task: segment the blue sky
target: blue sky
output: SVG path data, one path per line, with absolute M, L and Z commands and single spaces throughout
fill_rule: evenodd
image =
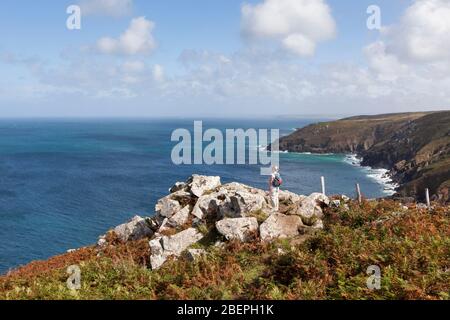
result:
M 354 1 L 328 0 L 177 0 L 79 0 L 65 1 L 43 0 L 38 1 L 6 0 L 0 4 L 0 71 L 0 117 L 67 116 L 159 116 L 216 115 L 221 116 L 287 114 L 347 114 L 430 109 L 448 109 L 450 105 L 449 78 L 444 74 L 450 63 L 450 46 L 445 44 L 450 30 L 450 24 L 445 17 L 450 9 L 449 0 L 385 1 L 362 0 Z M 72 4 L 81 5 L 82 30 L 67 30 L 66 25 L 66 8 Z M 381 8 L 382 30 L 370 30 L 366 27 L 367 9 L 372 4 Z M 119 38 L 128 31 L 135 44 Z M 113 46 L 101 46 L 102 39 Z M 415 24 L 424 27 L 419 33 Z M 433 27 L 440 22 L 440 31 Z

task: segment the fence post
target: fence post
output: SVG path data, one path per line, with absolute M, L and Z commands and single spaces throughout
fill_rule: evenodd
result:
M 428 209 L 432 208 L 431 207 L 430 197 L 429 190 L 427 187 L 425 191 L 426 193 L 426 201 Z
M 357 199 L 360 204 L 362 203 L 362 198 L 361 191 L 359 183 L 356 183 L 356 187 Z
M 325 177 L 322 176 L 321 178 L 321 182 L 322 194 L 325 195 L 326 195 L 325 181 Z

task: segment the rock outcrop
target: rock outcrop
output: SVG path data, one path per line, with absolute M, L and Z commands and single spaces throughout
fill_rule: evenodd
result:
M 270 241 L 275 239 L 292 238 L 299 235 L 299 228 L 303 225 L 302 221 L 300 217 L 294 215 L 290 216 L 274 213 L 260 226 L 260 236 L 262 241 Z
M 314 230 L 323 228 L 322 218 L 323 214 L 322 208 L 330 204 L 330 200 L 324 195 L 315 193 L 309 196 L 298 195 L 288 191 L 280 191 L 280 201 L 284 207 L 284 212 L 274 212 L 269 204 L 270 200 L 266 192 L 240 183 L 232 183 L 221 185 L 219 177 L 211 177 L 194 175 L 185 182 L 178 182 L 170 189 L 171 193 L 157 202 L 154 217 L 144 218 L 137 216 L 130 221 L 113 229 L 108 235 L 116 235 L 110 238 L 106 235 L 101 237 L 98 244 L 98 250 L 102 250 L 109 245 L 113 245 L 108 238 L 117 239 L 122 242 L 149 239 L 150 265 L 152 269 L 158 269 L 170 258 L 178 258 L 184 255 L 191 260 L 195 260 L 200 256 L 207 253 L 206 249 L 192 248 L 194 244 L 201 242 L 207 233 L 209 238 L 215 234 L 216 238 L 208 241 L 214 241 L 219 248 L 222 240 L 246 242 L 251 241 L 271 241 L 282 238 L 294 238 L 304 233 L 305 229 Z
M 149 246 L 151 251 L 150 262 L 152 269 L 156 269 L 160 268 L 165 261 L 170 257 L 179 257 L 184 251 L 197 242 L 203 238 L 203 236 L 199 231 L 194 228 L 190 228 L 176 234 L 172 236 L 167 236 L 159 237 L 154 239 L 149 242 Z
M 292 213 L 300 216 L 302 221 L 305 225 L 312 226 L 318 221 L 322 219 L 323 215 L 322 207 L 328 206 L 330 204 L 330 200 L 322 194 L 318 193 L 314 193 L 300 201 L 298 207 L 297 205 L 296 211 Z
M 187 184 L 191 187 L 190 188 L 191 193 L 195 196 L 200 197 L 206 192 L 212 190 L 221 185 L 220 177 L 208 177 L 196 175 L 194 175 L 188 180 Z
M 153 236 L 153 231 L 145 219 L 139 216 L 135 216 L 130 222 L 117 226 L 114 230 L 114 232 L 120 240 L 124 242 L 131 241 L 139 240 L 143 238 Z
M 257 232 L 258 228 L 258 223 L 256 218 L 252 217 L 250 218 L 227 218 L 216 223 L 216 227 L 218 232 L 224 236 L 228 240 L 238 240 L 244 242 L 248 241 L 253 232 Z

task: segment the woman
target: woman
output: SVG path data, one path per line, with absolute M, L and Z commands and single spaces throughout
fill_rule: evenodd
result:
M 278 211 L 279 209 L 279 190 L 282 183 L 282 179 L 279 170 L 278 166 L 274 166 L 272 169 L 272 173 L 269 180 L 269 191 L 271 199 L 272 205 L 274 211 Z

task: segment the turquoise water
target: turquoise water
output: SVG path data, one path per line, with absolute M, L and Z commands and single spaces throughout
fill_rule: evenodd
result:
M 0 120 L 0 272 L 37 259 L 44 259 L 70 249 L 94 243 L 98 236 L 110 228 L 127 220 L 135 215 L 152 215 L 156 201 L 163 196 L 174 182 L 184 180 L 193 173 L 222 176 L 223 182 L 238 181 L 265 189 L 267 178 L 260 175 L 260 167 L 256 165 L 218 165 L 176 166 L 170 161 L 171 150 L 176 143 L 170 140 L 172 131 L 177 128 L 192 129 L 194 120 Z M 337 155 L 322 156 L 299 154 L 281 154 L 281 167 L 286 189 L 303 194 L 320 191 L 320 176 L 325 175 L 327 182 L 327 192 L 353 195 L 355 182 L 359 182 L 367 197 L 383 196 L 383 185 L 367 175 L 367 171 L 344 161 L 345 156 Z M 232 129 L 237 128 L 279 128 L 284 135 L 313 121 L 307 120 L 254 120 L 204 120 L 204 128 Z

